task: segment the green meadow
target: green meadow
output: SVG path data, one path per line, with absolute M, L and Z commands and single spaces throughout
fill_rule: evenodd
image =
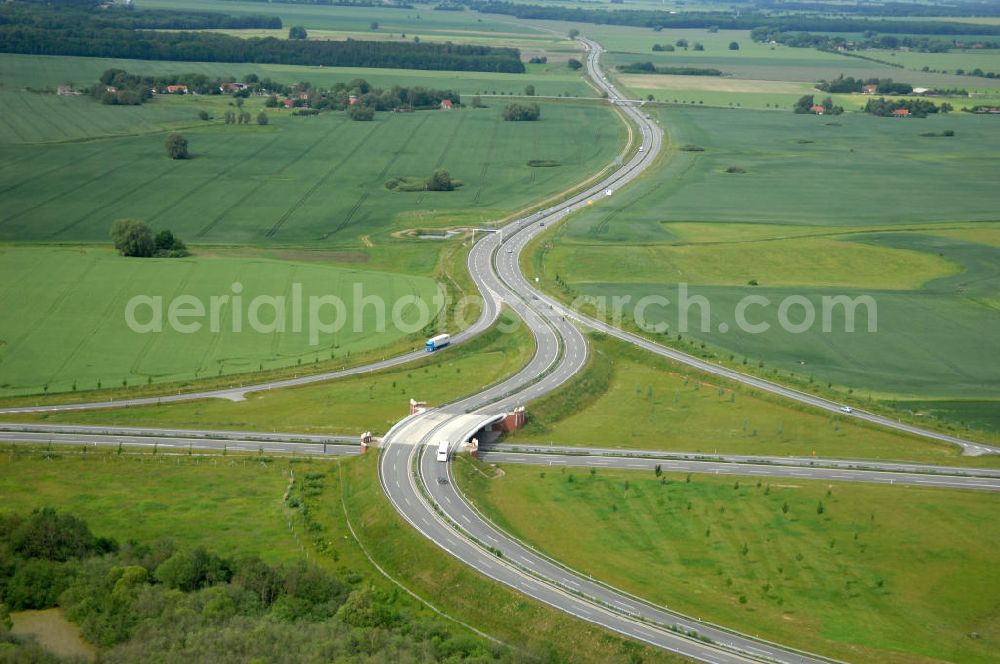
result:
M 432 354 L 425 358 L 398 368 L 369 373 L 301 387 L 252 393 L 240 402 L 212 399 L 164 405 L 72 412 L 4 416 L 4 420 L 55 423 L 82 423 L 121 426 L 148 426 L 152 421 L 163 427 L 297 432 L 340 435 L 357 435 L 364 431 L 385 432 L 408 413 L 410 399 L 441 405 L 500 381 L 515 373 L 529 361 L 535 349 L 530 333 L 507 312 L 504 322 L 515 330 L 509 334 L 494 328 L 466 344 Z
M 419 346 L 421 330 L 412 331 L 419 314 L 413 306 L 401 311 L 400 326 L 392 325 L 391 306 L 402 297 L 415 297 L 425 302 L 432 317 L 441 309 L 433 279 L 311 262 L 231 255 L 166 259 L 123 258 L 106 249 L 87 247 L 37 247 L 13 245 L 0 248 L 0 307 L 5 312 L 0 327 L 0 393 L 5 395 L 83 390 L 175 382 L 195 378 L 248 373 L 337 359 L 347 361 L 351 356 L 408 339 L 411 347 Z M 345 324 L 333 332 L 310 324 L 310 297 L 337 296 L 345 305 Z M 171 324 L 170 303 L 179 296 L 193 298 L 204 309 L 201 317 L 179 318 L 180 325 Z M 381 327 L 375 307 L 360 308 L 363 298 L 378 297 L 386 303 L 386 325 Z M 328 325 L 338 316 L 332 306 L 315 307 L 315 320 Z M 281 304 L 262 303 L 251 313 L 251 303 L 257 297 L 284 298 Z M 131 327 L 126 319 L 128 305 L 135 297 L 144 298 L 136 306 Z M 299 314 L 293 310 L 294 283 L 301 289 Z M 229 296 L 221 302 L 213 321 L 211 298 Z M 237 294 L 244 299 L 238 309 L 235 303 Z M 161 324 L 152 329 L 157 315 Z
M 996 574 L 1000 537 L 993 514 L 1000 505 L 1000 496 L 987 493 L 820 482 L 796 479 L 761 483 L 760 478 L 665 474 L 659 479 L 650 472 L 542 468 L 504 465 L 501 472 L 480 473 L 463 457 L 456 463 L 460 485 L 485 513 L 517 536 L 578 571 L 668 607 L 774 641 L 850 661 L 917 662 L 930 660 L 991 662 L 1000 644 L 1000 629 L 995 604 L 1000 582 Z
M 508 442 L 676 451 L 704 455 L 725 454 L 909 461 L 942 465 L 995 466 L 1000 464 L 998 457 L 963 457 L 956 446 L 864 424 L 855 420 L 800 406 L 748 387 L 706 376 L 666 359 L 652 357 L 611 338 L 593 338 L 588 368 L 565 387 L 528 405 L 529 426 L 508 436 Z M 950 419 L 940 412 L 924 413 L 924 420 Z M 969 425 L 979 422 L 967 416 Z M 699 353 L 696 346 L 684 349 Z
M 49 451 L 8 446 L 0 454 L 0 491 L 5 495 L 3 510 L 23 514 L 48 505 L 84 518 L 94 532 L 123 542 L 133 538 L 147 544 L 166 537 L 185 547 L 202 546 L 228 556 L 258 555 L 270 561 L 292 562 L 303 555 L 286 523 L 288 518 L 282 496 L 289 482 L 289 472 L 301 473 L 325 469 L 328 463 L 268 459 L 267 464 L 249 457 L 221 456 L 172 456 L 110 452 L 98 449 Z
M 708 345 L 719 358 L 796 376 L 799 381 L 833 386 L 856 397 L 991 401 L 1000 396 L 1000 377 L 994 364 L 981 360 L 997 354 L 996 338 L 984 331 L 997 328 L 998 254 L 994 237 L 1000 173 L 992 156 L 1000 147 L 991 119 L 960 114 L 899 122 L 851 113 L 832 118 L 756 111 L 671 108 L 657 112 L 670 137 L 670 149 L 659 168 L 636 184 L 574 216 L 537 254 L 531 267 L 564 295 L 632 296 L 625 315 L 642 295 L 666 295 L 672 306 L 647 308 L 647 322 L 669 324 L 669 335 Z M 821 332 L 822 297 L 840 295 L 873 297 L 877 306 L 873 333 L 863 308 L 853 333 L 837 310 L 829 314 L 830 332 Z M 781 330 L 777 316 L 778 304 L 788 296 L 806 297 L 817 312 L 817 324 L 806 333 Z M 770 325 L 766 334 L 743 332 L 735 317 L 737 304 L 748 295 L 768 298 L 769 307 L 750 307 L 746 320 Z M 701 307 L 680 311 L 678 283 L 709 300 L 708 327 L 702 328 Z M 797 324 L 807 315 L 798 307 L 787 318 Z M 920 136 L 953 129 L 953 137 Z M 965 420 L 958 409 L 951 420 Z
M 606 662 L 635 652 L 648 662 L 678 662 L 677 658 L 656 649 L 634 645 L 487 580 L 416 533 L 396 514 L 378 485 L 375 466 L 377 453 L 360 458 L 314 461 L 309 459 L 250 455 L 166 455 L 148 450 L 144 452 L 6 447 L 0 453 L 0 487 L 5 499 L 3 510 L 23 514 L 48 505 L 85 519 L 94 533 L 124 542 L 133 539 L 149 545 L 166 538 L 185 549 L 200 546 L 234 560 L 256 555 L 270 563 L 291 563 L 304 559 L 386 594 L 394 608 L 414 619 L 442 623 L 473 638 L 469 623 L 510 646 L 582 662 Z M 283 498 L 288 488 L 308 509 L 291 509 Z M 581 643 L 587 643 L 586 654 L 573 650 Z M 556 642 L 546 642 L 554 633 L 560 636 Z

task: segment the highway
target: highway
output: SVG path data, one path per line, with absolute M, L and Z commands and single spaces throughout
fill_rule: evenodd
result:
M 662 146 L 662 133 L 631 107 L 622 107 L 641 127 L 641 149 L 607 179 L 562 203 L 506 226 L 503 232 L 483 238 L 473 248 L 468 259 L 470 272 L 486 298 L 509 306 L 525 321 L 536 340 L 536 352 L 525 368 L 512 377 L 477 394 L 404 419 L 385 435 L 379 469 L 380 482 L 393 505 L 411 525 L 447 552 L 496 581 L 554 607 L 627 636 L 701 661 L 720 662 L 755 661 L 811 662 L 823 659 L 768 643 L 656 607 L 594 581 L 541 556 L 503 534 L 484 519 L 458 494 L 450 477 L 450 465 L 435 461 L 437 443 L 443 439 L 455 446 L 475 434 L 485 421 L 559 387 L 582 368 L 588 355 L 586 339 L 565 312 L 529 286 L 519 271 L 518 259 L 525 244 L 551 224 L 608 189 L 620 187 L 640 175 Z M 600 47 L 588 41 L 588 70 L 614 100 L 618 93 L 599 73 Z
M 480 515 L 455 488 L 449 464 L 434 460 L 438 441 L 447 440 L 454 448 L 505 412 L 558 388 L 583 368 L 589 351 L 580 327 L 585 326 L 705 372 L 845 416 L 959 445 L 966 454 L 1000 453 L 1000 450 L 863 412 L 843 413 L 837 403 L 700 360 L 580 314 L 530 285 L 518 266 L 525 244 L 573 211 L 639 178 L 662 150 L 663 132 L 632 104 L 617 105 L 638 129 L 641 150 L 625 153 L 622 165 L 599 183 L 560 203 L 516 221 L 474 243 L 468 257 L 468 269 L 484 300 L 483 312 L 474 325 L 453 337 L 456 345 L 490 328 L 505 305 L 524 321 L 535 338 L 535 354 L 520 372 L 478 393 L 404 419 L 385 434 L 378 475 L 386 495 L 405 520 L 441 548 L 488 577 L 544 603 L 621 634 L 688 657 L 707 662 L 771 661 L 800 663 L 830 660 L 728 630 L 651 604 L 570 570 L 504 534 Z M 939 479 L 981 490 L 998 490 L 1000 479 L 987 476 L 941 478 L 933 474 L 891 469 L 868 470 L 726 460 L 659 460 L 633 456 L 542 454 L 521 451 L 483 450 L 483 459 L 509 462 L 649 468 L 676 464 L 693 472 L 733 472 L 844 481 L 886 481 L 916 485 Z M 192 447 L 197 444 L 249 451 L 289 451 L 317 454 L 349 454 L 351 446 L 335 440 L 281 441 L 280 436 L 302 437 L 295 434 L 245 434 L 237 432 L 190 432 L 168 429 L 53 427 L 46 425 L 17 429 L 13 425 L 0 432 L 0 439 L 21 442 L 116 445 L 125 440 L 134 445 Z M 361 367 L 261 384 L 123 401 L 0 409 L 0 413 L 65 411 L 163 403 L 203 398 L 243 399 L 247 394 L 372 372 L 427 356 L 420 350 Z M 614 104 L 621 96 L 599 71 L 600 45 L 585 39 L 588 73 Z
M 790 480 L 816 480 L 830 482 L 856 482 L 908 486 L 993 491 L 1000 491 L 1000 477 L 959 475 L 925 472 L 910 472 L 849 468 L 838 469 L 818 468 L 800 465 L 769 465 L 731 461 L 685 460 L 661 460 L 653 458 L 596 456 L 563 454 L 540 454 L 488 450 L 479 450 L 478 459 L 492 463 L 509 463 L 608 469 L 653 471 L 658 465 L 664 472 L 746 476 Z

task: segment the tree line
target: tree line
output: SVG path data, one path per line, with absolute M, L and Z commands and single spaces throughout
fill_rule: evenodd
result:
M 863 91 L 865 85 L 877 85 L 876 93 L 880 94 L 893 95 L 907 95 L 913 92 L 912 85 L 887 79 L 871 78 L 865 79 L 841 76 L 830 81 L 820 81 L 816 84 L 816 88 L 824 92 L 837 93 L 859 93 Z
M 994 40 L 943 39 L 924 36 L 898 36 L 890 34 L 877 34 L 874 29 L 865 31 L 862 38 L 850 38 L 839 35 L 817 34 L 806 31 L 790 31 L 768 26 L 761 26 L 751 30 L 751 38 L 757 42 L 774 42 L 796 48 L 816 48 L 822 50 L 836 50 L 843 47 L 853 50 L 880 49 L 890 50 L 905 48 L 915 51 L 932 53 L 945 52 L 955 49 L 980 48 L 1000 48 L 1000 41 Z
M 330 88 L 318 88 L 307 82 L 302 82 L 292 87 L 291 92 L 296 96 L 292 104 L 297 108 L 308 108 L 316 110 L 347 110 L 351 112 L 363 114 L 367 111 L 414 110 L 439 108 L 443 100 L 450 100 L 453 105 L 461 104 L 460 94 L 450 89 L 432 89 L 419 86 L 404 86 L 396 85 L 389 88 L 380 88 L 372 85 L 364 79 L 357 78 L 345 82 L 339 81 Z M 277 95 L 271 95 L 264 104 L 269 107 L 278 107 L 281 103 Z
M 219 12 L 206 11 L 149 9 L 133 10 L 116 6 L 100 9 L 92 2 L 72 4 L 27 3 L 23 2 L 0 4 L 0 23 L 15 23 L 22 26 L 31 26 L 49 29 L 73 29 L 82 25 L 89 25 L 99 29 L 147 30 L 153 29 L 172 30 L 241 29 L 279 29 L 283 27 L 281 18 L 277 16 L 257 15 L 230 15 Z
M 690 28 L 751 30 L 758 27 L 766 27 L 778 32 L 802 31 L 825 32 L 863 32 L 874 28 L 882 33 L 919 34 L 1000 35 L 1000 25 L 975 24 L 941 21 L 874 20 L 858 18 L 811 16 L 774 16 L 750 9 L 737 15 L 727 12 L 679 12 L 675 14 L 657 10 L 609 10 L 549 5 L 542 6 L 495 0 L 464 0 L 464 4 L 482 13 L 500 14 L 525 19 L 552 20 L 652 28 L 656 30 Z
M 439 620 L 417 616 L 402 606 L 397 593 L 376 590 L 360 575 L 345 571 L 337 576 L 311 563 L 268 564 L 256 556 L 226 557 L 200 547 L 180 547 L 165 539 L 146 544 L 132 540 L 122 543 L 94 535 L 84 520 L 46 507 L 28 515 L 0 514 L 0 648 L 11 661 L 57 661 L 11 635 L 8 610 L 63 608 L 66 616 L 80 627 L 84 639 L 99 648 L 100 661 L 113 664 L 163 658 L 167 661 L 271 661 L 282 662 L 383 661 L 514 662 L 526 657 L 476 637 L 454 633 Z
M 876 99 L 870 99 L 865 106 L 864 111 L 871 114 L 882 117 L 892 116 L 896 110 L 906 110 L 914 117 L 925 117 L 929 114 L 942 113 L 947 113 L 953 110 L 953 106 L 946 102 L 939 106 L 930 100 L 922 99 L 886 99 L 881 97 Z
M 713 68 L 686 67 L 680 66 L 656 66 L 650 62 L 638 62 L 625 65 L 618 65 L 618 70 L 623 73 L 636 74 L 653 74 L 676 75 L 701 76 L 722 76 L 725 74 L 720 70 Z
M 0 4 L 0 51 L 37 55 L 64 55 L 174 61 L 243 62 L 292 65 L 362 67 L 523 73 L 525 69 L 517 49 L 487 46 L 385 41 L 315 41 L 268 38 L 241 38 L 213 32 L 167 32 L 103 26 L 92 13 L 72 12 L 79 19 L 71 26 L 34 19 L 32 12 L 6 10 L 12 3 Z

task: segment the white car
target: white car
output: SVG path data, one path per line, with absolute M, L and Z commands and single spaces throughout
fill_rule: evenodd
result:
M 644 149 L 644 147 L 643 146 L 639 146 L 638 151 L 642 152 Z
M 613 192 L 613 190 L 611 189 L 607 189 L 605 193 L 605 195 L 609 197 L 612 196 Z
M 848 414 L 853 413 L 853 408 L 848 406 L 843 406 L 839 409 L 843 412 Z

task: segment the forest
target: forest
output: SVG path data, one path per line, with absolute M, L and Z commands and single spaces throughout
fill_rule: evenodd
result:
M 26 8 L 9 4 L 0 5 L 0 51 L 36 55 L 67 55 L 152 60 L 257 63 L 316 66 L 332 66 L 523 73 L 525 69 L 517 49 L 455 44 L 349 40 L 345 41 L 317 41 L 258 38 L 245 39 L 214 32 L 164 32 L 119 26 L 116 16 L 108 26 L 100 14 L 73 9 Z M 124 25 L 128 25 L 127 11 L 122 13 Z
M 554 20 L 662 29 L 703 28 L 734 29 L 743 30 L 765 27 L 777 32 L 807 31 L 844 32 L 864 32 L 873 28 L 882 33 L 927 34 L 1000 35 L 1000 25 L 963 23 L 943 21 L 871 20 L 860 18 L 809 16 L 774 16 L 749 10 L 736 15 L 728 12 L 683 12 L 673 13 L 649 10 L 609 10 L 549 5 L 544 6 L 514 3 L 497 0 L 466 0 L 466 4 L 479 12 L 512 16 L 523 19 Z
M 347 572 L 336 575 L 306 561 L 282 565 L 269 564 L 252 554 L 235 560 L 201 548 L 179 548 L 167 539 L 143 544 L 133 540 L 123 543 L 94 535 L 82 519 L 44 507 L 27 515 L 0 513 L 0 650 L 14 658 L 8 661 L 58 661 L 10 633 L 9 611 L 61 607 L 67 618 L 79 625 L 85 640 L 99 648 L 102 663 L 143 661 L 151 653 L 170 653 L 164 661 L 273 662 L 386 661 L 510 662 L 518 658 L 505 648 L 471 636 L 456 634 L 441 622 L 418 617 L 402 608 L 396 593 L 376 590 L 361 576 Z

